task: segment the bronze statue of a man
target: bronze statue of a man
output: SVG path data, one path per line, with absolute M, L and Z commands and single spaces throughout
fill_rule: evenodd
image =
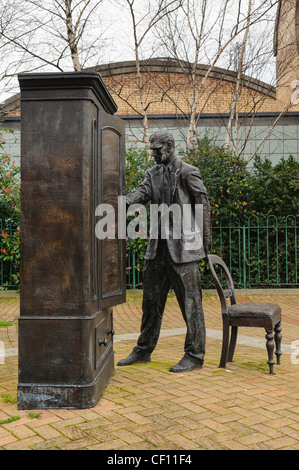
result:
M 186 372 L 201 367 L 204 361 L 205 349 L 205 324 L 202 306 L 201 283 L 198 263 L 200 259 L 206 257 L 210 238 L 210 207 L 206 189 L 203 183 L 199 170 L 195 167 L 184 162 L 175 155 L 175 144 L 173 136 L 167 131 L 160 131 L 153 134 L 150 138 L 150 147 L 157 164 L 146 172 L 144 181 L 132 192 L 127 197 L 127 205 L 152 203 L 159 206 L 163 204 L 170 206 L 175 205 L 180 208 L 189 207 L 193 226 L 196 206 L 202 208 L 201 244 L 190 245 L 190 235 L 194 237 L 194 231 L 182 230 L 181 236 L 177 236 L 174 229 L 174 217 L 169 213 L 167 238 L 162 236 L 163 226 L 163 217 L 159 217 L 158 230 L 158 236 L 149 240 L 145 258 L 143 285 L 143 312 L 141 330 L 136 346 L 128 357 L 119 361 L 118 366 L 130 365 L 139 362 L 150 362 L 152 353 L 156 346 L 159 337 L 163 314 L 169 290 L 173 287 L 187 327 L 183 358 L 169 370 L 173 372 Z

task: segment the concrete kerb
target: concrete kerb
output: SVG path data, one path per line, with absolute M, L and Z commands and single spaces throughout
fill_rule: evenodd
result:
M 299 295 L 299 288 L 260 288 L 258 289 L 235 289 L 236 295 Z M 19 298 L 21 294 L 17 291 L 13 290 L 0 290 L 0 298 Z M 143 289 L 128 289 L 127 292 L 127 296 L 136 295 L 143 295 Z M 203 294 L 217 295 L 217 291 L 214 289 L 203 289 Z
M 299 295 L 299 288 L 260 288 L 258 289 L 235 289 L 236 295 L 244 296 L 248 295 Z M 138 295 L 143 296 L 143 289 L 131 289 L 127 291 L 127 296 L 134 295 Z M 207 294 L 214 295 L 218 296 L 216 289 L 203 289 L 202 291 L 203 295 Z

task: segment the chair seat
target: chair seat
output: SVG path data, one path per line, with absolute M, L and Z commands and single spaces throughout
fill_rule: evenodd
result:
M 271 303 L 261 303 L 253 302 L 251 303 L 240 303 L 232 305 L 228 307 L 228 312 L 229 322 L 231 325 L 248 326 L 258 326 L 266 328 L 271 328 L 279 322 L 281 318 L 281 309 L 278 305 Z

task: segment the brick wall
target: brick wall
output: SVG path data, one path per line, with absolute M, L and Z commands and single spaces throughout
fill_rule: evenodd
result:
M 191 78 L 181 73 L 143 73 L 142 82 L 142 91 L 147 114 L 179 114 L 190 113 L 192 101 L 192 93 Z M 199 98 L 196 111 L 199 113 L 229 113 L 230 111 L 235 89 L 235 85 L 232 81 L 227 81 L 222 77 L 208 79 L 199 94 Z M 122 115 L 142 113 L 140 102 L 139 90 L 137 86 L 137 78 L 135 73 L 126 73 L 103 78 L 118 107 L 118 114 Z M 239 106 L 239 112 L 269 112 L 277 110 L 276 101 L 272 93 L 259 91 L 253 86 L 243 86 L 242 88 Z M 202 80 L 202 76 L 197 78 L 197 87 Z
M 299 111 L 299 95 L 293 87 L 294 81 L 298 81 L 298 90 L 299 88 L 299 59 L 298 50 L 299 28 L 299 0 L 282 0 L 280 10 L 277 27 L 277 102 L 278 110 L 282 110 L 285 105 L 290 105 L 288 111 Z

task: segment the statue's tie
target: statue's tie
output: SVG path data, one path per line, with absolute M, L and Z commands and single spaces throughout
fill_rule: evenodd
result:
M 170 199 L 170 169 L 168 165 L 164 165 L 163 178 L 163 186 L 164 200 L 163 202 L 169 206 L 171 202 Z

